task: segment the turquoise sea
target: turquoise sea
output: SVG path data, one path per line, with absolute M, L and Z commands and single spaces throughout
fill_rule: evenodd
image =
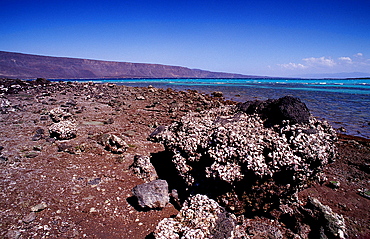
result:
M 158 88 L 170 88 L 178 90 L 185 90 L 190 89 L 209 94 L 215 91 L 222 91 L 226 99 L 242 102 L 249 100 L 265 100 L 269 98 L 275 99 L 287 95 L 298 97 L 305 103 L 313 115 L 321 119 L 324 119 L 330 122 L 334 128 L 344 128 L 347 134 L 370 138 L 370 79 L 282 79 L 270 78 L 268 79 L 95 79 L 90 81 L 105 83 L 109 82 L 128 86 L 145 87 L 151 85 Z

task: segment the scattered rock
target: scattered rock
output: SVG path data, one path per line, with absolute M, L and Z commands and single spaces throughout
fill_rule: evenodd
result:
M 223 92 L 220 91 L 216 91 L 210 94 L 214 97 L 223 97 Z
M 67 140 L 76 137 L 77 129 L 75 124 L 70 121 L 60 121 L 62 122 L 52 124 L 49 128 L 50 137 L 55 138 L 59 140 Z
M 50 118 L 49 117 L 45 115 L 41 115 L 43 116 L 40 116 L 40 121 L 46 121 Z
M 134 173 L 144 180 L 146 182 L 154 181 L 154 180 L 158 179 L 158 176 L 156 171 L 150 160 L 150 157 L 146 156 L 136 155 L 134 158 L 134 162 L 130 167 L 133 169 Z
M 44 135 L 39 134 L 36 134 L 32 137 L 32 141 L 38 141 L 44 138 Z
M 32 212 L 25 216 L 22 220 L 24 223 L 29 223 L 35 220 L 36 218 L 36 214 L 33 210 Z
M 136 100 L 144 100 L 147 99 L 143 96 L 138 96 L 137 95 Z
M 359 192 L 360 195 L 368 199 L 370 199 L 370 190 L 366 189 L 360 189 Z
M 32 141 L 38 141 L 44 138 L 45 137 L 44 132 L 45 134 L 45 130 L 41 128 L 40 128 L 36 130 L 35 134 L 32 138 Z
M 17 230 L 10 230 L 5 234 L 5 238 L 10 239 L 16 239 L 20 238 L 21 234 L 21 232 Z
M 339 129 L 338 127 L 338 131 L 343 132 L 347 132 L 347 131 L 344 127 L 340 127 Z
M 117 153 L 120 154 L 126 151 L 129 146 L 127 144 L 123 139 L 113 134 L 103 134 L 98 137 L 98 143 L 104 146 L 105 149 L 113 153 Z
M 38 212 L 44 210 L 46 207 L 47 209 L 47 204 L 44 202 L 41 203 L 36 205 L 32 207 L 31 206 L 31 210 L 30 208 L 31 212 Z
M 38 134 L 43 135 L 45 134 L 45 130 L 41 128 L 39 128 L 35 131 L 37 135 Z
M 0 156 L 0 162 L 4 162 L 8 161 L 8 158 L 4 156 Z
M 329 181 L 329 186 L 332 188 L 339 188 L 340 187 L 340 183 L 341 182 L 337 181 L 332 180 L 334 181 Z
M 71 120 L 72 114 L 71 114 L 64 109 L 59 107 L 52 109 L 49 113 L 50 117 L 53 121 L 53 122 L 57 123 L 64 120 Z
M 146 208 L 153 209 L 162 208 L 166 206 L 166 205 L 169 201 L 168 184 L 165 180 L 156 180 L 151 182 L 138 185 L 134 187 L 132 191 L 134 196 L 137 198 L 139 206 L 146 210 Z
M 114 119 L 112 118 L 110 118 L 102 123 L 107 124 L 113 124 L 114 123 Z
M 165 131 L 166 129 L 166 127 L 164 126 L 158 126 L 149 136 L 149 138 L 154 138 L 158 135 Z
M 86 183 L 89 185 L 96 185 L 100 184 L 101 180 L 101 178 L 97 178 L 90 180 Z
M 34 158 L 38 156 L 38 153 L 36 152 L 27 152 L 27 154 L 26 152 L 24 156 L 27 158 Z

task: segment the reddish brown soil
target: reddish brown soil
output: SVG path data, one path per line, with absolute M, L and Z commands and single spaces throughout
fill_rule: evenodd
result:
M 32 86 L 22 83 L 20 88 L 11 94 L 5 93 L 0 100 L 7 100 L 12 104 L 2 107 L 0 118 L 0 144 L 2 148 L 0 161 L 0 237 L 21 238 L 145 238 L 150 234 L 161 219 L 177 214 L 177 210 L 169 203 L 163 210 L 139 211 L 134 208 L 131 199 L 133 187 L 143 182 L 129 168 L 135 155 L 149 155 L 163 150 L 162 145 L 148 141 L 147 138 L 157 125 L 166 125 L 190 111 L 203 110 L 220 105 L 220 100 L 191 91 L 181 92 L 151 88 L 133 88 L 104 84 L 93 84 L 59 83 Z M 308 196 L 314 196 L 337 212 L 345 217 L 349 230 L 349 236 L 353 238 L 370 235 L 370 200 L 359 195 L 357 189 L 369 188 L 369 174 L 370 148 L 369 140 L 341 136 L 338 144 L 339 152 L 338 160 L 326 168 L 327 181 L 334 179 L 342 185 L 337 189 L 322 185 L 315 185 L 299 194 L 303 200 Z M 71 112 L 78 126 L 77 138 L 53 142 L 48 136 L 48 127 L 53 123 L 47 113 L 55 107 L 61 107 Z M 123 138 L 131 147 L 122 155 L 109 152 L 97 143 L 96 136 L 104 133 L 113 133 Z M 30 215 L 31 207 L 43 202 L 48 205 L 45 209 L 35 213 L 36 217 L 29 222 L 25 217 Z M 41 140 L 31 140 L 38 129 L 44 129 L 45 133 Z

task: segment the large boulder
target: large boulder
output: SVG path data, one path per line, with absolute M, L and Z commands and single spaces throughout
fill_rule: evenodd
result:
M 132 191 L 134 196 L 137 198 L 138 204 L 141 208 L 146 209 L 157 209 L 164 208 L 169 201 L 168 183 L 164 180 L 156 180 L 151 182 L 138 185 L 134 187 Z
M 322 169 L 325 165 L 334 160 L 336 153 L 336 148 L 334 144 L 336 140 L 336 133 L 328 123 L 320 121 L 310 115 L 307 119 L 294 116 L 294 106 L 298 107 L 297 113 L 305 116 L 306 108 L 298 99 L 285 97 L 278 100 L 269 100 L 265 102 L 259 102 L 257 107 L 251 106 L 244 108 L 237 106 L 225 106 L 198 113 L 194 112 L 187 115 L 167 127 L 162 127 L 151 134 L 151 139 L 164 145 L 166 150 L 172 153 L 172 161 L 178 172 L 191 192 L 198 192 L 205 193 L 215 199 L 229 210 L 239 214 L 248 211 L 267 211 L 273 208 L 277 208 L 281 203 L 288 203 L 295 200 L 297 191 L 307 187 L 310 183 L 320 180 Z M 273 123 L 272 116 L 278 114 L 267 111 L 267 109 L 280 109 L 278 124 Z

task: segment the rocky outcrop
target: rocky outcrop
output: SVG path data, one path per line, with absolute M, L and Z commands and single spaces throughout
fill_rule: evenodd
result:
M 307 108 L 300 100 L 290 97 L 285 97 L 280 99 L 263 102 L 250 102 L 236 107 L 232 106 L 226 106 L 197 113 L 190 113 L 168 127 L 160 127 L 151 134 L 152 140 L 162 143 L 168 151 L 173 153 L 172 160 L 179 174 L 189 188 L 189 192 L 197 192 L 206 193 L 223 205 L 230 211 L 237 213 L 242 213 L 246 211 L 267 211 L 273 208 L 277 208 L 280 204 L 293 201 L 297 192 L 306 187 L 312 182 L 319 180 L 323 166 L 334 160 L 336 153 L 336 133 L 327 122 L 322 122 L 307 114 Z

